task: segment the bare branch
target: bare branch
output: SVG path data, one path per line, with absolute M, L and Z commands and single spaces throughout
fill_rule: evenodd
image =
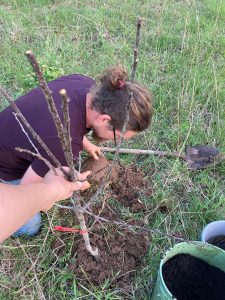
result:
M 65 144 L 66 150 L 67 162 L 69 167 L 71 171 L 71 180 L 73 181 L 77 180 L 77 176 L 76 175 L 77 171 L 75 169 L 73 161 L 72 143 L 72 139 L 70 133 L 70 119 L 68 107 L 68 104 L 70 100 L 65 89 L 61 89 L 63 90 L 60 90 L 60 94 L 62 101 L 62 107 L 64 118 L 64 137 L 66 145 Z
M 176 235 L 164 233 L 157 229 L 153 229 L 137 225 L 129 224 L 123 221 L 113 221 L 100 216 L 94 214 L 88 210 L 83 211 L 83 208 L 82 211 L 83 212 L 95 218 L 97 221 L 101 221 L 109 224 L 123 227 L 129 229 L 127 230 L 135 231 L 135 229 L 141 230 L 142 231 L 146 231 L 152 233 L 152 234 L 161 235 L 161 236 L 175 239 L 179 241 L 184 241 L 188 242 L 189 240 L 179 237 L 176 236 Z M 73 210 L 73 207 L 71 206 L 64 206 L 56 203 L 55 205 L 60 208 L 66 209 Z
M 77 180 L 77 172 L 74 167 L 73 160 L 73 156 L 70 131 L 70 118 L 69 114 L 68 107 L 69 98 L 68 98 L 66 90 L 62 89 L 60 93 L 62 100 L 62 104 L 64 119 L 64 134 L 66 145 L 65 144 L 66 149 L 68 166 L 70 167 L 71 173 L 71 180 L 73 181 Z M 90 243 L 89 233 L 88 233 L 84 216 L 82 211 L 80 210 L 82 198 L 79 192 L 78 191 L 73 194 L 74 211 L 77 218 L 79 222 L 81 230 L 84 232 L 83 237 L 85 244 L 86 248 L 92 256 L 93 255 L 96 259 L 99 255 L 97 247 L 94 251 Z
M 28 51 L 27 50 L 26 55 L 33 68 L 38 80 L 43 93 L 47 102 L 49 110 L 54 121 L 58 134 L 63 150 L 67 163 L 68 165 L 67 149 L 67 145 L 64 132 L 64 129 L 57 110 L 55 104 L 54 100 L 52 96 L 52 93 L 49 88 L 44 78 L 43 74 L 35 57 L 32 52 L 33 51 Z
M 75 208 L 75 213 L 77 218 L 78 218 L 81 230 L 84 232 L 83 235 L 82 235 L 85 242 L 86 249 L 90 252 L 89 253 L 96 257 L 99 255 L 98 248 L 94 248 L 96 249 L 94 251 L 90 243 L 89 233 L 88 233 L 84 216 L 82 211 L 80 210 L 79 209 L 78 205 L 76 205 Z
M 54 167 L 51 164 L 48 160 L 41 156 L 39 152 L 36 153 L 31 151 L 27 149 L 23 149 L 19 147 L 16 147 L 15 150 L 17 150 L 17 151 L 22 153 L 23 152 L 31 154 L 33 156 L 38 158 L 44 162 L 48 167 L 50 169 L 54 171 L 54 172 L 56 176 L 57 174 Z
M 24 133 L 26 136 L 28 140 L 38 154 L 38 150 L 31 139 L 30 138 L 28 134 L 25 130 L 23 126 L 18 117 L 18 114 L 17 113 L 13 113 L 13 116 L 14 114 L 16 120 L 19 124 L 21 128 L 22 132 L 24 132 Z
M 164 233 L 157 229 L 152 229 L 136 225 L 132 225 L 127 223 L 123 221 L 115 221 L 109 220 L 103 217 L 98 216 L 89 211 L 85 211 L 86 214 L 93 216 L 96 220 L 119 226 L 121 226 L 128 229 L 133 231 L 136 229 L 143 230 L 141 231 L 146 231 L 150 232 L 154 234 L 158 234 L 165 237 L 173 238 L 180 241 L 187 241 L 187 240 L 176 236 L 172 234 L 170 234 Z
M 159 151 L 161 150 L 150 150 L 136 149 L 124 148 L 120 148 L 118 152 L 120 153 L 135 154 L 153 155 L 162 156 L 171 156 L 180 158 L 185 159 L 186 156 L 183 154 L 179 152 Z M 101 150 L 104 152 L 115 152 L 118 150 L 115 148 L 105 147 L 101 147 Z
M 131 80 L 133 83 L 135 76 L 136 70 L 138 62 L 139 47 L 140 41 L 141 25 L 141 19 L 139 18 L 137 19 L 137 23 L 136 27 L 137 25 L 136 36 L 136 41 L 134 49 L 134 60 L 132 70 Z

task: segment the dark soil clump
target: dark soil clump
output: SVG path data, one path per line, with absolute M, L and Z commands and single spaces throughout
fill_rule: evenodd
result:
M 225 250 L 225 235 L 221 235 L 219 236 L 213 237 L 208 240 L 207 243 L 209 243 L 218 247 L 224 250 Z
M 138 212 L 142 212 L 146 210 L 146 206 L 140 199 L 140 195 L 141 193 L 148 197 L 152 195 L 152 190 L 149 182 L 144 179 L 144 173 L 135 165 L 130 165 L 125 167 L 116 165 L 112 167 L 110 175 L 106 181 L 106 186 L 110 185 L 109 191 L 115 197 L 116 195 L 116 200 L 126 207 L 129 207 L 130 211 L 134 213 Z M 104 180 L 108 173 L 111 162 L 102 156 L 99 160 L 95 160 L 92 158 L 88 158 L 83 164 L 82 171 L 92 170 L 92 174 L 89 181 L 96 184 L 100 183 Z M 84 192 L 90 199 L 90 191 Z
M 212 266 L 200 259 L 192 256 L 188 254 L 178 254 L 166 262 L 163 266 L 162 271 L 164 280 L 168 288 L 174 297 L 179 300 L 225 300 L 225 294 L 224 290 L 225 286 L 225 273 L 218 268 Z
M 83 242 L 83 241 L 76 245 L 75 244 L 76 258 L 76 264 L 70 266 L 80 283 L 84 285 L 90 285 L 90 282 L 95 285 L 101 285 L 106 279 L 110 279 L 110 287 L 116 287 L 125 288 L 130 285 L 135 274 L 137 267 L 140 266 L 141 258 L 146 255 L 149 242 L 142 233 L 137 234 L 130 232 L 123 232 L 123 234 L 116 233 L 116 235 L 107 234 L 107 236 L 102 235 L 93 235 L 91 238 L 92 246 L 99 248 L 100 258 L 99 262 L 96 262 L 94 258 L 87 251 Z
M 109 181 L 113 183 L 118 181 L 120 179 L 118 178 L 119 172 L 119 167 L 116 165 L 112 166 L 110 161 L 103 157 L 101 157 L 97 160 L 91 157 L 89 157 L 89 158 L 85 160 L 82 166 L 82 172 L 90 170 L 91 171 L 92 171 L 91 177 L 91 181 L 97 183 L 99 183 L 104 180 L 107 175 L 109 172 L 109 168 L 112 168 L 107 181 Z
M 130 165 L 132 166 L 120 168 L 119 173 L 119 179 L 116 183 L 112 184 L 112 190 L 116 196 L 118 201 L 125 207 L 129 207 L 132 212 L 136 212 L 145 211 L 146 207 L 144 203 L 139 199 L 140 195 L 140 191 L 145 190 L 143 189 L 147 188 L 147 184 L 143 178 L 144 178 L 144 176 L 143 172 L 134 165 Z M 151 193 L 151 189 L 148 190 L 148 196 L 149 194 L 149 190 Z

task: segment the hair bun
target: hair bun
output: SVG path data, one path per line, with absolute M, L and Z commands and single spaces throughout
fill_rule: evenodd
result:
M 111 67 L 106 69 L 100 79 L 100 80 L 102 84 L 105 88 L 113 90 L 114 89 L 119 89 L 123 86 L 124 86 L 125 82 L 127 79 L 127 73 L 125 69 L 121 66 L 113 66 Z M 121 82 L 124 83 L 122 86 L 121 83 Z

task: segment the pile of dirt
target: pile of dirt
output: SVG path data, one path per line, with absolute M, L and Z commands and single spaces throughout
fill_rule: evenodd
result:
M 225 295 L 224 291 L 225 283 L 225 273 L 218 268 L 210 265 L 204 261 L 198 258 L 192 256 L 188 254 L 178 254 L 173 257 L 164 264 L 162 269 L 163 277 L 167 287 L 175 298 L 179 300 L 204 300 L 208 299 L 213 300 L 225 300 Z
M 140 191 L 145 189 L 147 186 L 146 181 L 142 178 L 144 178 L 144 173 L 134 165 L 130 165 L 129 167 L 121 167 L 119 170 L 119 180 L 115 183 L 113 183 L 111 187 L 113 192 L 116 196 L 116 198 L 123 206 L 128 207 L 129 207 L 132 212 L 138 212 L 146 210 L 145 204 L 139 199 L 140 195 Z
M 96 234 L 91 237 L 91 244 L 99 249 L 100 257 L 98 263 L 87 251 L 83 241 L 74 245 L 76 260 L 76 264 L 69 267 L 71 271 L 73 271 L 78 281 L 83 285 L 90 285 L 90 282 L 96 286 L 103 284 L 105 280 L 109 279 L 110 287 L 116 287 L 125 288 L 130 285 L 137 269 L 141 263 L 141 258 L 146 255 L 149 242 L 143 233 L 123 232 L 119 234 L 117 230 L 114 229 L 114 234 L 110 229 L 110 233 L 102 234 Z
M 149 235 L 142 231 L 138 233 L 129 231 L 123 228 L 119 231 L 115 225 L 104 223 L 94 222 L 93 216 L 85 215 L 86 221 L 90 230 L 90 240 L 93 248 L 97 247 L 99 249 L 100 257 L 98 261 L 87 252 L 84 242 L 81 236 L 76 238 L 73 248 L 71 258 L 76 258 L 74 263 L 69 263 L 69 268 L 74 274 L 79 282 L 85 286 L 90 287 L 90 283 L 97 286 L 103 284 L 105 280 L 109 279 L 109 287 L 129 288 L 136 271 L 141 264 L 143 256 L 146 256 L 149 243 Z M 121 220 L 122 218 L 116 210 L 107 203 L 107 198 L 114 198 L 115 203 L 117 201 L 123 205 L 129 207 L 131 211 L 139 212 L 145 210 L 145 205 L 139 201 L 139 190 L 145 188 L 144 174 L 135 166 L 122 167 L 117 165 L 113 167 L 111 174 L 108 178 L 106 176 L 111 163 L 104 158 L 101 158 L 97 161 L 90 158 L 83 163 L 82 171 L 91 170 L 93 174 L 89 180 L 92 183 L 92 188 L 82 194 L 84 201 L 88 201 L 103 180 L 107 187 L 104 191 L 105 201 L 92 205 L 91 212 L 112 221 Z M 63 252 L 66 244 L 61 242 L 53 246 L 60 256 Z M 143 226 L 143 221 L 132 220 L 129 224 Z M 59 232 L 61 241 L 67 236 Z M 70 262 L 75 260 L 69 259 Z
M 82 168 L 82 172 L 88 171 L 88 170 L 92 171 L 90 178 L 91 181 L 97 183 L 101 183 L 104 179 L 108 182 L 109 182 L 113 183 L 118 181 L 119 179 L 119 167 L 116 165 L 112 166 L 110 161 L 103 157 L 99 157 L 98 161 L 91 157 L 88 157 L 83 163 Z M 108 174 L 110 169 L 111 169 L 109 176 Z M 108 175 L 108 179 L 106 177 Z
M 92 172 L 91 181 L 96 183 L 100 183 L 104 180 L 106 180 L 106 184 L 110 185 L 110 189 L 112 196 L 124 206 L 129 207 L 131 212 L 138 212 L 145 211 L 146 207 L 144 203 L 140 200 L 140 192 L 144 193 L 148 196 L 150 196 L 152 192 L 150 185 L 144 178 L 144 173 L 135 165 L 126 166 L 126 167 L 117 165 L 113 166 L 110 175 L 107 181 L 106 177 L 108 173 L 109 168 L 111 167 L 111 163 L 107 159 L 102 157 L 97 161 L 92 158 L 89 158 L 84 162 L 82 170 L 84 171 L 91 170 Z M 89 198 L 91 193 L 88 193 Z

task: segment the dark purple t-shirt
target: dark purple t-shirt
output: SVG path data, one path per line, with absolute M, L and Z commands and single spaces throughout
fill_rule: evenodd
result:
M 16 151 L 14 147 L 18 147 L 36 152 L 15 118 L 12 108 L 8 107 L 4 111 L 0 112 L 0 178 L 6 180 L 12 180 L 21 178 L 30 165 L 36 174 L 43 177 L 49 169 L 45 163 L 29 154 Z M 62 121 L 63 117 L 61 106 L 61 98 L 58 92 L 62 89 L 66 89 L 70 100 L 69 104 L 70 122 L 73 153 L 75 159 L 79 157 L 79 153 L 83 147 L 82 143 L 83 137 L 87 133 L 86 124 L 86 96 L 90 89 L 95 83 L 92 79 L 82 75 L 75 74 L 64 76 L 47 84 L 52 92 L 56 107 Z M 45 143 L 62 165 L 67 165 L 57 133 L 54 122 L 49 111 L 44 95 L 40 88 L 36 88 L 16 100 L 16 104 L 32 127 Z M 35 146 L 43 157 L 47 159 L 54 164 L 48 157 L 45 151 L 36 140 L 34 140 L 26 127 L 24 126 Z

